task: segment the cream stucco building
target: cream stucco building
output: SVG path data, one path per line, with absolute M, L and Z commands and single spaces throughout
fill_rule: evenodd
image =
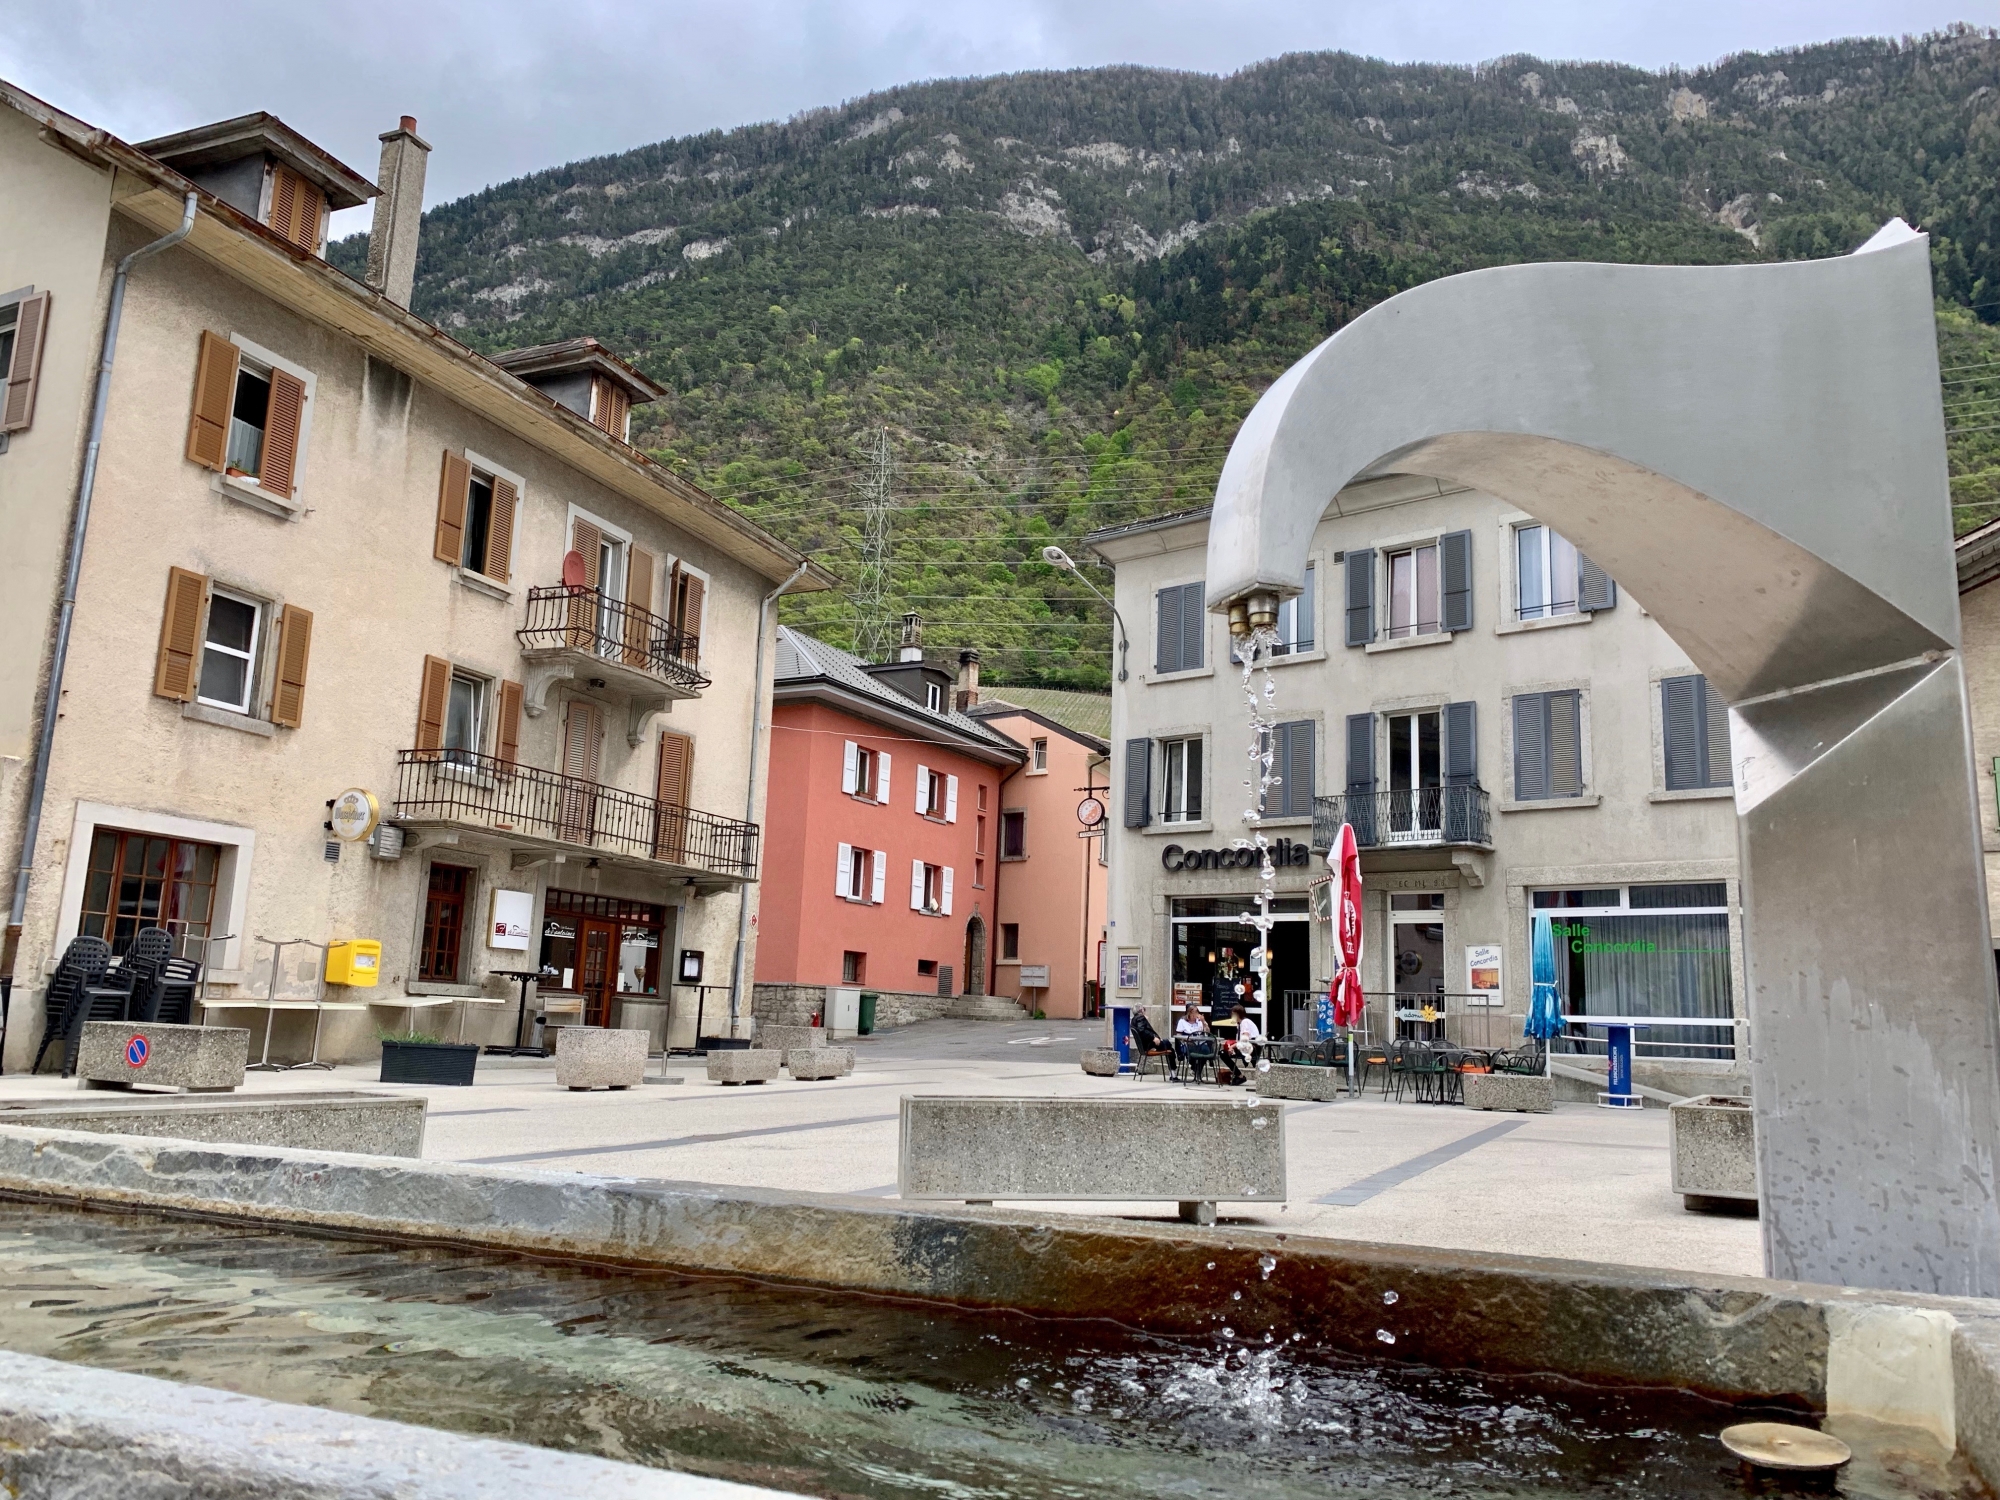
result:
M 211 1018 L 271 1031 L 273 1057 L 342 1056 L 368 1053 L 378 1032 L 416 1028 L 478 1041 L 512 1040 L 519 988 L 502 973 L 544 970 L 534 1009 L 554 1020 L 649 1027 L 691 1037 L 697 983 L 714 1030 L 759 852 L 751 764 L 761 604 L 805 559 L 628 446 L 628 408 L 660 391 L 589 339 L 486 360 L 407 311 L 426 151 L 411 119 L 385 135 L 369 285 L 321 259 L 326 213 L 375 195 L 375 185 L 266 115 L 131 146 L 0 84 L 0 371 L 9 377 L 0 490 L 0 838 L 11 866 L 26 824 L 108 307 L 120 259 L 192 220 L 186 238 L 133 263 L 126 280 L 44 792 L 17 922 L 6 1066 L 22 1067 L 39 1036 L 44 981 L 72 936 L 101 933 L 117 947 L 154 922 L 206 966 Z M 321 944 L 379 940 L 378 983 L 324 991 L 344 1011 L 258 1010 L 257 1001 L 320 995 Z M 373 795 L 380 826 L 360 842 L 329 829 L 329 800 L 353 787 Z M 270 940 L 299 939 L 273 976 Z M 794 588 L 829 581 L 807 567 Z
M 1640 1080 L 1697 1093 L 1736 1069 L 1744 991 L 1732 780 L 1725 709 L 1661 628 L 1559 535 L 1486 495 L 1425 480 L 1390 478 L 1355 483 L 1333 500 L 1313 538 L 1305 593 L 1282 610 L 1283 651 L 1273 666 L 1276 774 L 1263 828 L 1280 846 L 1267 1027 L 1278 1034 L 1300 1031 L 1333 972 L 1329 929 L 1308 910 L 1330 837 L 1343 821 L 1356 826 L 1366 883 L 1364 977 L 1375 1037 L 1443 1032 L 1487 1046 L 1518 1043 L 1530 990 L 1531 913 L 1551 909 L 1560 939 L 1559 986 L 1568 1012 L 1717 1021 L 1640 1033 Z M 1251 760 L 1243 685 L 1223 620 L 1203 608 L 1207 513 L 1202 510 L 1095 533 L 1088 545 L 1116 569 L 1116 604 L 1132 631 L 1132 679 L 1115 693 L 1112 724 L 1111 999 L 1153 1006 L 1215 995 L 1219 974 L 1251 966 L 1257 936 L 1243 921 L 1258 880 L 1230 843 L 1244 834 Z

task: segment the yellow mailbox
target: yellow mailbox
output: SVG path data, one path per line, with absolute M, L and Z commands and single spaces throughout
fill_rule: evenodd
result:
M 381 950 L 381 941 L 370 939 L 336 941 L 329 945 L 325 975 L 327 983 L 356 987 L 374 987 L 378 984 Z

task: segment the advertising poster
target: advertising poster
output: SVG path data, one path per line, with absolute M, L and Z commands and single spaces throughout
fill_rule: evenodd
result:
M 1497 1007 L 1503 1005 L 1502 988 L 1502 947 L 1498 944 L 1470 944 L 1466 950 L 1468 1004 Z

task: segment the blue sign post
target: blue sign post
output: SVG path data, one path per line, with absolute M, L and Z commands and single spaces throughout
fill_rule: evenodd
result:
M 1605 1027 L 1608 1070 L 1608 1090 L 1601 1102 L 1605 1107 L 1624 1108 L 1643 1107 L 1643 1101 L 1635 1096 L 1632 1085 L 1633 1026 L 1612 1024 Z
M 1106 1008 L 1110 1020 L 1112 1044 L 1119 1054 L 1119 1073 L 1124 1074 L 1134 1071 L 1131 1057 L 1130 1026 L 1133 1007 L 1129 1004 L 1112 1004 Z

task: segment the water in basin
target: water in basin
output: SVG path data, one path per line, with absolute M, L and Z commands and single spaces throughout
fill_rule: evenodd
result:
M 1554 1379 L 1498 1377 L 1360 1360 L 1242 1326 L 1214 1339 L 1149 1338 L 1107 1323 L 1044 1320 L 713 1278 L 541 1263 L 488 1253 L 394 1246 L 0 1200 L 0 1347 L 346 1411 L 835 1497 L 1226 1497 L 1250 1500 L 1364 1490 L 1377 1497 L 1739 1496 L 1750 1486 L 1713 1436 L 1728 1422 L 1765 1414 L 1676 1392 L 1593 1389 Z M 1870 1498 L 1986 1495 L 1966 1473 L 1908 1435 L 1842 1431 L 1860 1450 L 1840 1492 Z

